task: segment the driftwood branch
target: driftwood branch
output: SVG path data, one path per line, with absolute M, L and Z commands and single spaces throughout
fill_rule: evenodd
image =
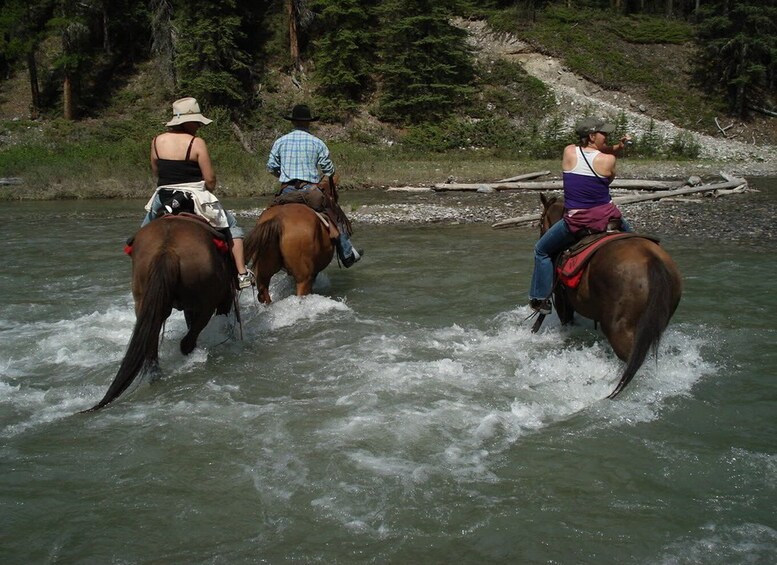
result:
M 617 204 L 630 204 L 640 202 L 658 200 L 692 194 L 710 192 L 719 196 L 727 194 L 744 192 L 747 188 L 747 183 L 745 179 L 738 178 L 722 173 L 725 181 L 721 182 L 682 188 L 673 190 L 657 191 L 649 194 L 614 197 L 613 202 Z M 511 218 L 492 224 L 492 228 L 500 229 L 522 225 L 539 221 L 541 214 L 532 214 L 519 217 Z
M 749 109 L 753 111 L 758 112 L 771 117 L 777 117 L 777 112 L 764 108 L 752 106 L 748 106 Z
M 432 185 L 435 191 L 477 191 L 485 188 L 495 190 L 557 190 L 562 188 L 562 180 L 552 180 L 554 181 L 514 182 L 492 183 L 441 183 Z
M 715 117 L 714 120 L 716 125 L 720 131 L 723 135 L 725 137 L 727 136 L 726 131 L 735 125 L 733 123 L 725 127 L 722 127 L 719 122 L 717 117 Z
M 21 184 L 23 183 L 23 179 L 16 177 L 7 177 L 5 178 L 0 178 L 0 186 L 11 185 L 16 185 Z
M 237 123 L 233 122 L 231 123 L 232 129 L 240 143 L 247 153 L 253 154 L 254 152 Z
M 406 186 L 402 187 L 390 187 L 385 190 L 388 192 L 431 192 L 433 189 L 430 187 Z
M 544 171 L 540 171 L 519 175 L 512 177 L 504 179 L 497 180 L 496 183 L 502 183 L 520 181 L 524 180 L 528 180 L 548 175 L 551 173 L 548 169 Z

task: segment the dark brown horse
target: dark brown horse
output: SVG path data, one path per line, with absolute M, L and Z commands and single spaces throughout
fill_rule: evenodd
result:
M 235 282 L 236 272 L 228 245 L 201 220 L 178 216 L 166 216 L 149 223 L 137 232 L 131 246 L 132 268 L 132 290 L 135 303 L 136 322 L 125 356 L 113 381 L 104 397 L 89 412 L 104 407 L 124 392 L 138 375 L 145 370 L 153 371 L 158 368 L 158 352 L 160 333 L 173 308 L 184 311 L 188 331 L 180 343 L 181 352 L 186 356 L 194 350 L 198 337 L 213 315 L 229 313 L 235 304 Z
M 252 262 L 257 281 L 259 300 L 266 304 L 271 302 L 269 291 L 270 278 L 282 269 L 295 279 L 297 296 L 310 295 L 316 275 L 325 269 L 333 259 L 334 247 L 330 230 L 309 206 L 302 204 L 291 203 L 268 207 L 260 216 L 255 226 L 244 242 L 245 255 L 247 262 Z
M 595 252 L 583 271 L 579 286 L 574 289 L 558 284 L 555 289 L 554 300 L 559 318 L 563 324 L 572 322 L 574 312 L 599 323 L 615 353 L 626 364 L 616 388 L 607 398 L 613 398 L 621 392 L 634 376 L 651 350 L 656 354 L 660 339 L 679 303 L 682 290 L 681 275 L 675 263 L 665 250 L 652 240 L 644 237 L 630 237 L 608 243 Z M 563 216 L 563 199 L 541 195 L 543 207 L 541 234 Z

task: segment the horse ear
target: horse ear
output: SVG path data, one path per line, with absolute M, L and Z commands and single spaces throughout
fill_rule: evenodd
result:
M 548 204 L 548 200 L 544 193 L 540 193 L 540 199 L 543 206 L 547 208 Z

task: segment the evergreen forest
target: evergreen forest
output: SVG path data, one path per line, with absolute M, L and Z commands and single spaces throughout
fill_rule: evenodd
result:
M 575 73 L 614 91 L 634 84 L 662 110 L 665 117 L 684 127 L 713 128 L 711 119 L 700 125 L 699 115 L 729 115 L 745 121 L 756 112 L 774 113 L 777 69 L 777 0 L 356 0 L 0 0 L 0 79 L 26 76 L 30 121 L 54 123 L 56 134 L 69 139 L 88 136 L 86 124 L 100 120 L 103 142 L 133 136 L 146 139 L 169 111 L 169 102 L 180 96 L 195 96 L 206 113 L 222 124 L 208 133 L 214 140 L 230 138 L 251 152 L 277 133 L 277 119 L 295 102 L 309 102 L 325 124 L 351 125 L 369 120 L 371 127 L 351 128 L 348 141 L 369 144 L 388 137 L 409 148 L 443 151 L 471 146 L 539 158 L 554 156 L 563 139 L 552 98 L 540 82 L 527 75 L 517 63 L 478 60 L 459 21 L 485 21 L 493 32 L 515 34 L 545 53 L 562 58 Z M 645 53 L 661 45 L 680 45 L 692 52 L 692 71 L 687 88 L 668 87 L 669 77 L 658 76 L 640 62 Z

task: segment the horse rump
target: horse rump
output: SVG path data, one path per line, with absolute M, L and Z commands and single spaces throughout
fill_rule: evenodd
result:
M 650 256 L 647 266 L 648 278 L 648 301 L 635 329 L 633 346 L 627 362 L 616 387 L 607 398 L 613 399 L 624 390 L 644 362 L 650 350 L 656 357 L 661 338 L 678 304 L 672 291 L 674 287 L 674 280 L 672 274 L 666 264 L 656 256 Z

